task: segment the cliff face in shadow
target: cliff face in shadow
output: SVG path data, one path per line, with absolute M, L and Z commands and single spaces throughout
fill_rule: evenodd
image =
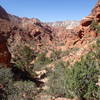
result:
M 0 5 L 0 19 L 4 19 L 9 20 L 9 17 L 7 13 L 4 9 L 4 7 L 3 9 Z
M 7 38 L 9 37 L 10 29 L 10 21 L 7 13 L 0 5 L 0 64 L 5 65 L 8 67 L 9 66 L 10 66 L 11 55 L 7 47 Z

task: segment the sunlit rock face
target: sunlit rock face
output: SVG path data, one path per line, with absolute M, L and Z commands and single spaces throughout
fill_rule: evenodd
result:
M 65 20 L 67 21 L 62 21 L 52 22 L 46 23 L 49 25 L 55 27 L 60 27 L 68 29 L 72 29 L 80 24 L 80 21 L 75 21 Z
M 80 37 L 81 35 L 81 38 L 86 35 L 89 35 L 93 37 L 97 37 L 99 34 L 96 33 L 96 31 L 91 29 L 91 25 L 93 21 L 97 22 L 99 26 L 100 24 L 100 1 L 97 2 L 97 3 L 89 15 L 90 16 L 87 16 L 80 21 L 80 25 L 76 28 L 78 29 L 75 28 L 75 29 L 77 33 L 77 35 L 78 33 Z
M 100 1 L 98 1 L 95 6 L 91 12 L 89 16 L 86 17 L 81 21 L 81 25 L 86 26 L 84 25 L 88 26 L 92 23 L 90 22 L 94 20 L 99 22 L 100 20 Z
M 70 45 L 72 45 L 74 41 L 79 40 L 77 39 L 82 39 L 86 34 L 90 35 L 94 37 L 98 36 L 97 35 L 94 31 L 90 29 L 90 26 L 93 20 L 100 21 L 100 2 L 98 2 L 92 11 L 90 15 L 86 17 L 79 22 L 80 21 L 66 21 L 62 22 L 48 23 L 43 23 L 39 20 L 34 18 L 31 19 L 27 18 L 22 18 L 8 14 L 7 13 L 0 5 L 0 50 L 1 54 L 0 62 L 2 63 L 9 64 L 10 62 L 11 56 L 9 52 L 10 49 L 11 54 L 13 55 L 15 51 L 14 50 L 18 44 L 26 44 L 30 46 L 36 45 L 36 49 L 39 49 L 39 50 L 36 51 L 40 51 L 39 47 L 44 45 L 46 44 L 47 46 L 52 45 L 54 44 L 56 40 L 59 40 L 59 42 L 61 42 L 63 41 L 68 44 L 67 46 L 66 44 L 66 48 Z M 7 45 L 7 39 L 10 46 L 9 50 L 8 49 L 6 43 Z M 56 47 L 55 44 L 54 46 Z M 52 27 L 53 26 L 55 27 Z M 56 39 L 55 38 L 56 36 Z

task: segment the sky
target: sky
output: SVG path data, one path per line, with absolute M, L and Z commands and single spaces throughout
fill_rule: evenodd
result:
M 79 20 L 83 18 L 88 15 L 89 15 L 89 14 L 94 6 L 98 0 L 0 0 L 0 5 L 9 13 L 20 17 L 37 18 L 44 22 L 63 21 L 66 20 Z

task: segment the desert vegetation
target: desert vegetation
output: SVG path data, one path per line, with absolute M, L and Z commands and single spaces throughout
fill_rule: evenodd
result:
M 19 56 L 18 54 L 15 60 L 14 58 L 15 63 L 14 67 L 18 69 L 2 68 L 1 66 L 0 71 L 0 99 L 3 100 L 36 100 L 37 95 L 41 94 L 41 93 L 49 95 L 56 98 L 59 97 L 72 98 L 76 98 L 80 100 L 99 100 L 100 98 L 100 88 L 97 84 L 99 79 L 98 78 L 100 74 L 100 39 L 96 39 L 96 44 L 93 45 L 93 51 L 91 51 L 86 55 L 82 57 L 80 61 L 75 63 L 74 65 L 70 65 L 68 62 L 64 62 L 60 60 L 57 58 L 55 63 L 54 66 L 54 70 L 48 69 L 48 72 L 47 72 L 45 77 L 48 78 L 48 82 L 44 84 L 48 87 L 46 90 L 44 90 L 39 86 L 37 86 L 35 81 L 33 80 L 37 77 L 38 77 L 35 72 L 35 71 L 39 70 L 40 71 L 47 67 L 48 65 L 48 64 L 52 63 L 52 60 L 51 59 L 46 57 L 45 54 L 39 54 L 34 56 L 34 52 L 30 49 L 27 47 L 25 47 L 21 50 L 20 51 Z M 31 64 L 29 63 L 33 60 L 33 56 L 35 60 L 36 56 L 37 58 L 35 64 Z M 18 70 L 19 68 L 23 72 L 15 72 Z M 20 75 L 20 73 L 25 74 L 22 78 Z M 38 68 L 35 69 L 33 68 L 36 67 Z M 17 75 L 18 73 L 19 75 L 19 76 Z M 58 51 L 57 54 L 58 56 Z M 39 67 L 36 66 L 41 66 Z M 24 76 L 24 80 L 23 78 Z
M 94 20 L 93 20 L 90 26 L 90 28 L 96 32 L 98 35 L 100 32 L 100 26 L 98 22 Z
M 33 18 L 27 18 L 23 17 L 23 18 L 19 17 L 9 14 L 0 6 L 0 100 L 100 100 L 100 0 L 98 2 L 92 11 L 91 14 L 80 21 L 80 25 L 74 28 L 67 29 L 67 27 L 61 22 L 57 22 L 59 27 L 53 26 L 43 22 L 37 19 Z M 59 24 L 61 23 L 64 25 Z M 74 26 L 69 26 L 72 27 Z
M 70 98 L 78 98 L 80 100 L 84 100 L 84 99 L 88 100 L 92 100 L 96 99 L 99 100 L 100 98 L 100 87 L 95 84 L 98 83 L 98 77 L 100 74 L 100 47 L 99 49 L 100 45 L 100 41 L 99 38 L 96 42 L 96 45 L 94 46 L 94 50 L 90 52 L 86 55 L 81 58 L 81 61 L 77 62 L 72 66 L 71 66 L 67 63 L 63 62 L 59 62 L 59 63 L 55 65 L 55 69 L 51 74 L 49 77 L 48 85 L 49 87 L 49 93 L 53 94 L 52 95 Z

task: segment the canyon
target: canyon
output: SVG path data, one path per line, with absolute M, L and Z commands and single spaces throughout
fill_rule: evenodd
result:
M 27 72 L 27 71 L 31 71 L 26 69 L 31 68 L 32 63 L 33 65 L 37 64 L 38 67 L 37 61 L 39 57 L 45 57 L 50 58 L 52 55 L 52 53 L 57 52 L 53 59 L 50 60 L 50 64 L 46 65 L 44 70 L 36 70 L 36 77 L 34 78 L 33 75 L 30 75 L 32 79 L 38 79 L 45 84 L 47 84 L 46 83 L 48 79 L 47 78 L 43 78 L 43 80 L 41 77 L 46 74 L 47 70 L 45 69 L 50 69 L 54 70 L 54 63 L 57 62 L 61 61 L 68 62 L 70 66 L 71 65 L 74 65 L 76 61 L 81 61 L 81 57 L 82 57 L 87 54 L 95 49 L 91 46 L 96 43 L 96 39 L 100 39 L 100 2 L 99 0 L 89 15 L 84 18 L 80 21 L 66 21 L 50 22 L 46 23 L 42 22 L 38 19 L 34 18 L 28 18 L 24 17 L 22 18 L 14 15 L 8 14 L 4 8 L 0 6 L 0 65 L 1 65 L 5 68 L 12 68 L 13 70 L 14 65 L 17 61 L 17 60 L 21 59 L 25 62 L 27 58 L 23 59 L 23 55 L 28 57 L 28 56 L 23 54 L 24 52 L 23 50 L 21 55 L 20 53 L 22 48 L 26 47 L 30 49 L 32 53 L 31 62 L 29 59 L 29 62 L 24 64 L 25 65 L 23 69 Z M 59 97 L 55 99 L 45 99 L 47 100 L 69 100 L 71 99 L 61 98 Z M 38 95 L 37 98 L 42 97 L 40 98 L 47 96 L 48 95 Z M 44 90 L 48 87 L 45 85 L 41 87 Z M 29 49 L 26 49 L 26 53 L 30 54 L 27 50 Z M 45 54 L 41 56 L 39 54 Z M 43 62 L 45 58 L 42 58 Z M 47 59 L 47 62 L 45 62 L 46 64 L 49 60 Z M 40 65 L 42 66 L 41 62 Z M 43 100 L 45 100 L 44 99 L 40 99 Z M 58 55 L 61 54 L 60 56 Z

